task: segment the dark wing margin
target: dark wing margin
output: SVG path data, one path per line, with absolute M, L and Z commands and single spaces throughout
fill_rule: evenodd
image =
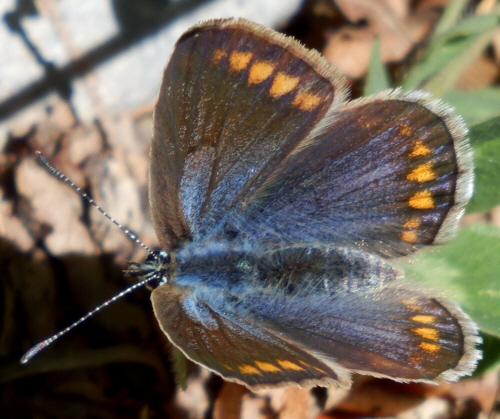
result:
M 167 250 L 175 249 L 192 237 L 199 239 L 211 233 L 221 221 L 228 210 L 261 185 L 297 144 L 305 138 L 333 104 L 342 102 L 346 94 L 344 78 L 317 53 L 308 50 L 292 39 L 248 21 L 228 19 L 205 22 L 187 31 L 178 41 L 165 71 L 155 112 L 150 168 L 150 197 L 153 222 L 160 241 Z

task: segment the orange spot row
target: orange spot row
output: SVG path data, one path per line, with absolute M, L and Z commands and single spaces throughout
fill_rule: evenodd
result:
M 214 51 L 213 58 L 213 63 L 215 64 L 219 64 L 220 61 L 226 56 L 226 52 L 224 50 L 218 49 Z
M 415 229 L 419 227 L 420 227 L 420 220 L 416 219 L 413 219 L 409 220 L 403 224 L 403 227 L 407 229 Z
M 276 360 L 277 363 L 283 368 L 287 370 L 301 371 L 305 371 L 306 370 L 302 367 L 288 360 Z
M 281 71 L 277 73 L 273 76 L 276 68 L 276 64 L 269 61 L 254 61 L 250 66 L 248 74 L 248 85 L 260 84 L 272 76 L 273 78 L 271 86 L 269 90 L 269 95 L 276 99 L 297 89 L 300 85 L 300 77 L 291 75 Z M 298 90 L 292 103 L 292 106 L 305 111 L 312 111 L 318 107 L 322 101 L 322 97 L 313 93 Z M 247 69 L 254 55 L 252 52 L 232 51 L 229 55 L 229 67 L 231 71 L 240 72 Z M 213 55 L 213 63 L 218 64 L 227 54 L 225 50 L 217 49 Z
M 406 180 L 414 182 L 423 183 L 435 180 L 437 176 L 433 169 L 432 163 L 428 162 L 419 165 L 406 175 Z M 409 198 L 408 205 L 415 209 L 422 210 L 426 210 L 435 208 L 435 203 L 430 189 L 426 189 L 415 193 Z M 408 230 L 401 232 L 401 240 L 410 243 L 417 243 L 419 239 L 417 230 L 420 226 L 420 221 L 417 219 L 413 219 L 404 223 L 403 228 Z M 421 141 L 416 141 L 408 155 L 410 158 L 427 156 L 432 153 L 431 149 Z M 405 134 L 410 135 L 413 129 L 409 126 L 403 125 L 400 131 Z
M 292 105 L 302 110 L 309 111 L 313 111 L 321 102 L 321 98 L 320 96 L 304 92 L 298 92 L 293 101 Z
M 243 364 L 237 367 L 239 368 L 240 373 L 247 375 L 262 375 L 260 371 L 255 367 L 249 364 Z
M 255 363 L 259 369 L 263 370 L 262 371 L 275 373 L 277 372 L 281 372 L 280 368 L 272 364 L 267 362 L 255 361 Z
M 357 123 L 362 127 L 367 130 L 368 130 L 374 126 L 375 126 L 377 122 L 372 120 L 364 115 L 360 115 L 360 116 L 356 118 Z
M 414 243 L 418 242 L 418 233 L 417 229 L 419 228 L 421 223 L 417 218 L 409 220 L 403 224 L 403 228 L 407 229 L 408 230 L 402 232 L 401 237 L 402 240 L 408 243 Z
M 306 371 L 306 369 L 296 363 L 288 360 L 276 359 L 275 361 L 277 365 L 269 362 L 259 361 L 254 361 L 256 366 L 249 364 L 242 364 L 238 366 L 238 369 L 241 374 L 250 375 L 262 375 L 262 372 L 275 373 L 283 372 L 283 370 L 300 371 Z M 229 365 L 225 364 L 224 365 L 228 370 L 233 371 L 233 369 Z M 306 362 L 298 361 L 307 367 L 311 367 L 311 366 L 305 363 Z M 321 372 L 325 373 L 324 371 L 318 368 L 312 367 L 313 368 Z

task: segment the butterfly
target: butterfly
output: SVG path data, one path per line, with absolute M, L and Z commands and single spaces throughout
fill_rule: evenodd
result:
M 151 298 L 155 315 L 167 338 L 188 358 L 227 379 L 255 389 L 296 384 L 302 386 L 337 384 L 349 388 L 352 372 L 407 381 L 454 380 L 471 373 L 479 357 L 477 327 L 455 303 L 400 282 L 401 273 L 390 261 L 411 254 L 421 247 L 446 241 L 454 230 L 472 191 L 473 165 L 464 124 L 450 109 L 422 92 L 391 91 L 348 102 L 345 78 L 316 52 L 308 50 L 292 39 L 245 20 L 226 19 L 204 22 L 184 33 L 177 43 L 164 74 L 155 111 L 149 174 L 151 214 L 155 230 L 164 251 L 140 268 L 161 279 Z
M 186 31 L 178 41 L 165 70 L 155 110 L 149 172 L 149 195 L 152 221 L 163 251 L 151 253 L 143 264 L 131 263 L 128 272 L 156 285 L 151 295 L 154 313 L 164 334 L 187 358 L 230 381 L 240 383 L 253 390 L 289 385 L 350 387 L 352 373 L 383 377 L 403 382 L 431 382 L 437 379 L 452 380 L 471 374 L 480 358 L 478 328 L 456 303 L 405 282 L 394 262 L 424 247 L 445 242 L 452 236 L 471 194 L 473 179 L 472 153 L 464 123 L 447 107 L 424 92 L 393 90 L 349 102 L 345 78 L 318 53 L 309 50 L 291 38 L 240 18 L 206 21 Z

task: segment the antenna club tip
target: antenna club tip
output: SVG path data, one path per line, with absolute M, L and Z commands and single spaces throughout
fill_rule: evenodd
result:
M 47 165 L 48 165 L 48 161 L 41 151 L 40 150 L 36 150 L 35 153 L 37 158 L 42 164 Z
M 38 353 L 46 347 L 48 346 L 48 343 L 45 341 L 34 346 L 30 349 L 21 357 L 20 362 L 21 364 L 25 364 L 29 361 Z

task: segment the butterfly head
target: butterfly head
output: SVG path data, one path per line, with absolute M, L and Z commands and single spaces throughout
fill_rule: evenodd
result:
M 165 250 L 160 250 L 158 251 L 150 252 L 145 261 L 142 263 L 131 262 L 125 272 L 128 275 L 145 281 L 151 290 L 161 285 L 168 283 L 175 274 L 176 268 L 175 258 L 174 254 Z

